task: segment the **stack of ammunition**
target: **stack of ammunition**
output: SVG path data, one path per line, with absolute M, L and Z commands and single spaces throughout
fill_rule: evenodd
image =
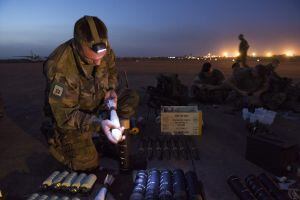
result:
M 88 174 L 82 173 L 78 174 L 77 172 L 73 172 L 69 173 L 68 171 L 61 172 L 57 171 L 55 171 L 42 183 L 41 187 L 46 190 L 51 189 L 55 190 L 60 191 L 60 190 L 72 193 L 90 193 L 97 179 L 97 177 L 95 174 L 91 174 L 87 175 Z
M 230 176 L 227 181 L 229 185 L 235 194 L 242 200 L 252 200 L 250 199 L 257 200 L 278 200 L 289 199 L 282 193 L 281 193 L 277 185 L 270 177 L 263 173 L 257 177 L 254 175 L 250 175 L 245 178 L 245 185 L 239 177 L 235 176 Z
M 80 198 L 76 197 L 75 197 L 69 198 L 71 197 L 65 196 L 60 197 L 56 195 L 49 196 L 44 194 L 42 194 L 35 193 L 31 195 L 26 199 L 29 200 L 80 200 Z
M 183 200 L 187 199 L 200 200 L 204 199 L 203 189 L 196 189 L 202 187 L 196 176 L 195 172 L 190 171 L 185 174 L 181 169 L 178 169 L 171 171 L 167 169 L 160 170 L 156 169 L 152 169 L 147 171 L 143 170 L 138 171 L 135 178 L 133 190 L 129 200 L 153 199 L 168 200 Z M 192 174 L 193 178 L 190 178 Z
M 161 137 L 153 138 L 148 137 L 141 140 L 138 148 L 140 155 L 144 155 L 146 156 L 148 160 L 156 159 L 160 160 L 164 159 L 169 160 L 173 158 L 174 159 L 178 160 L 182 159 L 187 160 L 198 160 L 200 159 L 199 152 L 198 148 L 192 139 L 185 136 L 165 136 Z
M 131 166 L 130 167 L 129 152 L 128 146 L 129 148 L 129 140 L 128 136 L 129 137 L 127 132 L 125 132 L 126 139 L 119 144 L 119 153 L 120 159 L 119 157 L 120 164 L 119 162 L 120 166 L 120 170 L 121 172 L 125 172 L 129 171 Z

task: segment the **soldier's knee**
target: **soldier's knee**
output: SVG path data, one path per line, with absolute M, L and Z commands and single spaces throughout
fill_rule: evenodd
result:
M 99 165 L 99 158 L 98 153 L 95 149 L 88 154 L 80 154 L 73 157 L 70 161 L 70 168 L 72 168 L 74 170 L 91 170 L 97 168 Z
M 50 145 L 50 149 L 49 147 L 50 152 L 53 156 L 53 157 L 63 164 L 66 165 L 73 170 L 90 170 L 96 168 L 99 164 L 99 158 L 98 153 L 93 142 L 91 138 L 86 138 L 78 136 L 79 137 L 72 136 L 68 136 L 70 137 L 66 137 L 61 141 L 55 144 Z

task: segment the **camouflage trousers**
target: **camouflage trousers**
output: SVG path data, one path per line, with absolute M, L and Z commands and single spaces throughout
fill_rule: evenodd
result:
M 269 90 L 263 94 L 262 95 L 262 101 L 265 107 L 266 107 L 273 110 L 280 109 L 292 110 L 296 112 L 300 112 L 300 87 L 294 86 L 288 86 L 283 90 L 276 91 L 274 90 Z
M 71 132 L 55 129 L 53 144 L 51 144 L 49 149 L 51 154 L 60 162 L 66 165 L 70 168 L 74 170 L 90 170 L 96 168 L 99 164 L 99 155 L 97 151 L 94 143 L 92 139 L 92 134 L 79 134 L 76 132 Z M 118 93 L 118 107 L 117 112 L 120 118 L 129 118 L 134 115 L 139 102 L 139 97 L 138 93 L 134 91 L 129 89 L 125 89 Z M 98 134 L 103 134 L 102 131 Z
M 231 90 L 228 95 L 225 101 L 226 101 L 226 103 L 232 106 L 236 109 L 241 109 L 244 107 L 260 107 L 261 105 L 260 97 L 252 96 L 244 96 L 237 92 L 238 91 L 232 90 Z
M 241 53 L 237 59 L 238 62 L 242 62 L 241 63 L 243 67 L 248 67 L 247 62 L 247 52 L 241 52 Z
M 220 104 L 224 103 L 224 99 L 225 101 L 227 94 L 228 96 L 228 90 L 224 89 L 216 90 L 211 90 L 203 88 L 200 88 L 195 85 L 193 85 L 191 89 L 192 90 L 192 94 L 196 100 L 197 100 L 203 103 L 209 103 Z

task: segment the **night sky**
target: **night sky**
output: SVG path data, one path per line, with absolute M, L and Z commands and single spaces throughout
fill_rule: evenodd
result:
M 50 1 L 18 0 L 0 0 L 0 58 L 6 58 L 19 55 L 28 55 L 32 51 L 46 57 L 57 45 L 73 37 L 73 28 L 75 21 L 84 15 L 92 15 L 97 16 L 105 22 L 109 31 L 109 38 L 113 48 L 118 56 L 177 56 L 190 54 L 197 55 L 204 55 L 209 52 L 219 55 L 225 51 L 232 52 L 237 51 L 238 41 L 237 37 L 240 33 L 244 34 L 250 45 L 249 53 L 254 52 L 260 55 L 270 51 L 274 54 L 283 54 L 287 49 L 291 50 L 296 54 L 300 54 L 300 0 L 294 0 L 176 0 L 118 0 L 70 1 L 54 0 Z

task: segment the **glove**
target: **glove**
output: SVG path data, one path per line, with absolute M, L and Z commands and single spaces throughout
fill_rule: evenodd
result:
M 125 135 L 123 135 L 121 139 L 119 141 L 114 138 L 112 134 L 111 130 L 116 128 L 121 130 L 122 134 L 123 133 L 125 128 L 123 127 L 117 127 L 109 120 L 102 120 L 101 122 L 101 126 L 104 133 L 110 142 L 114 143 L 115 144 L 116 144 L 124 140 L 125 139 Z

